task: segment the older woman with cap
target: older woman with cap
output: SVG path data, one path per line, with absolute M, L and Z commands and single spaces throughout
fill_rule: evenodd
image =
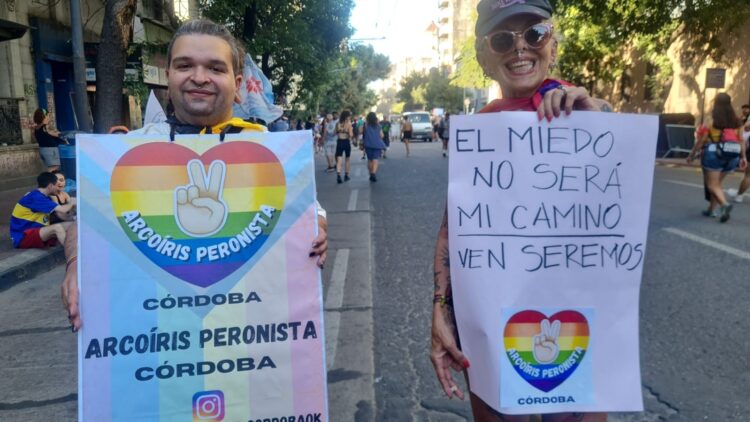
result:
M 585 88 L 575 86 L 567 82 L 550 78 L 549 74 L 555 66 L 558 54 L 557 41 L 553 34 L 554 28 L 550 20 L 553 10 L 548 0 L 481 0 L 477 6 L 478 16 L 476 27 L 477 40 L 475 46 L 478 62 L 487 76 L 499 83 L 504 98 L 490 102 L 480 113 L 507 111 L 536 111 L 540 120 L 545 118 L 549 121 L 563 113 L 569 114 L 572 110 L 611 111 L 610 107 L 605 101 L 592 98 Z M 451 368 L 458 371 L 468 368 L 470 363 L 461 351 L 452 310 L 448 239 L 448 225 L 446 212 L 438 234 L 435 257 L 435 290 L 433 310 L 431 359 L 441 386 L 448 397 L 464 398 L 464 394 L 456 384 L 450 372 Z M 474 394 L 470 394 L 472 410 L 476 421 L 529 421 L 529 416 L 500 414 Z M 544 414 L 543 421 L 606 421 L 607 415 L 601 413 L 571 414 Z

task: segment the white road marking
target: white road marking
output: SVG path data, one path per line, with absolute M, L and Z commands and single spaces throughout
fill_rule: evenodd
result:
M 348 202 L 347 211 L 355 211 L 356 209 L 359 190 L 360 189 L 353 189 L 350 193 L 349 201 Z
M 344 289 L 347 272 L 350 249 L 340 249 L 336 253 L 329 286 L 324 308 L 331 309 L 335 311 L 325 311 L 326 343 L 326 362 L 327 370 L 333 369 L 334 365 L 340 325 L 341 314 L 338 310 L 341 308 L 343 301 Z
M 702 184 L 698 184 L 686 182 L 675 180 L 665 180 L 665 182 L 680 185 L 692 187 L 699 188 L 703 189 L 704 186 Z
M 750 260 L 750 253 L 718 242 L 675 228 L 668 227 L 663 229 L 665 231 L 684 238 L 716 249 L 730 254 L 743 259 Z

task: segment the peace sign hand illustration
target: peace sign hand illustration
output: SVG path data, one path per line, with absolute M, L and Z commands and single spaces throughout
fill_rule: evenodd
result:
M 186 186 L 180 186 L 175 189 L 175 217 L 178 225 L 186 234 L 196 237 L 206 237 L 218 232 L 225 225 L 228 209 L 222 198 L 222 194 L 226 172 L 226 163 L 216 160 L 211 163 L 207 178 L 202 163 L 195 159 L 188 162 L 187 168 L 190 184 Z
M 560 331 L 561 324 L 559 320 L 555 320 L 551 325 L 548 319 L 541 320 L 541 333 L 533 337 L 533 355 L 536 361 L 543 364 L 554 362 L 559 353 L 559 348 L 557 341 Z

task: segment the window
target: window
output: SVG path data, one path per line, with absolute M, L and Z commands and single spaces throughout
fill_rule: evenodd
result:
M 12 99 L 0 98 L 0 144 L 5 144 L 10 145 L 22 143 L 21 124 L 18 104 L 19 100 L 17 99 Z
M 416 114 L 412 114 L 408 115 L 408 120 L 413 123 L 429 123 L 430 119 L 429 114 L 425 113 L 418 113 Z

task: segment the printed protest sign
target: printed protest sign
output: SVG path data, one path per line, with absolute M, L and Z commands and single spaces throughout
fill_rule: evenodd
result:
M 229 134 L 222 143 L 217 136 L 178 136 L 174 143 L 165 136 L 115 136 L 79 135 L 79 278 L 84 325 L 79 336 L 79 421 L 187 420 L 204 421 L 327 420 L 321 290 L 318 267 L 308 253 L 318 230 L 310 132 Z
M 568 411 L 642 411 L 638 337 L 638 299 L 646 245 L 658 119 L 653 116 L 584 112 L 576 111 L 570 116 L 539 122 L 535 113 L 511 112 L 451 118 L 450 173 L 448 208 L 452 289 L 461 345 L 471 363 L 469 373 L 472 391 L 495 409 L 508 414 L 545 413 Z

